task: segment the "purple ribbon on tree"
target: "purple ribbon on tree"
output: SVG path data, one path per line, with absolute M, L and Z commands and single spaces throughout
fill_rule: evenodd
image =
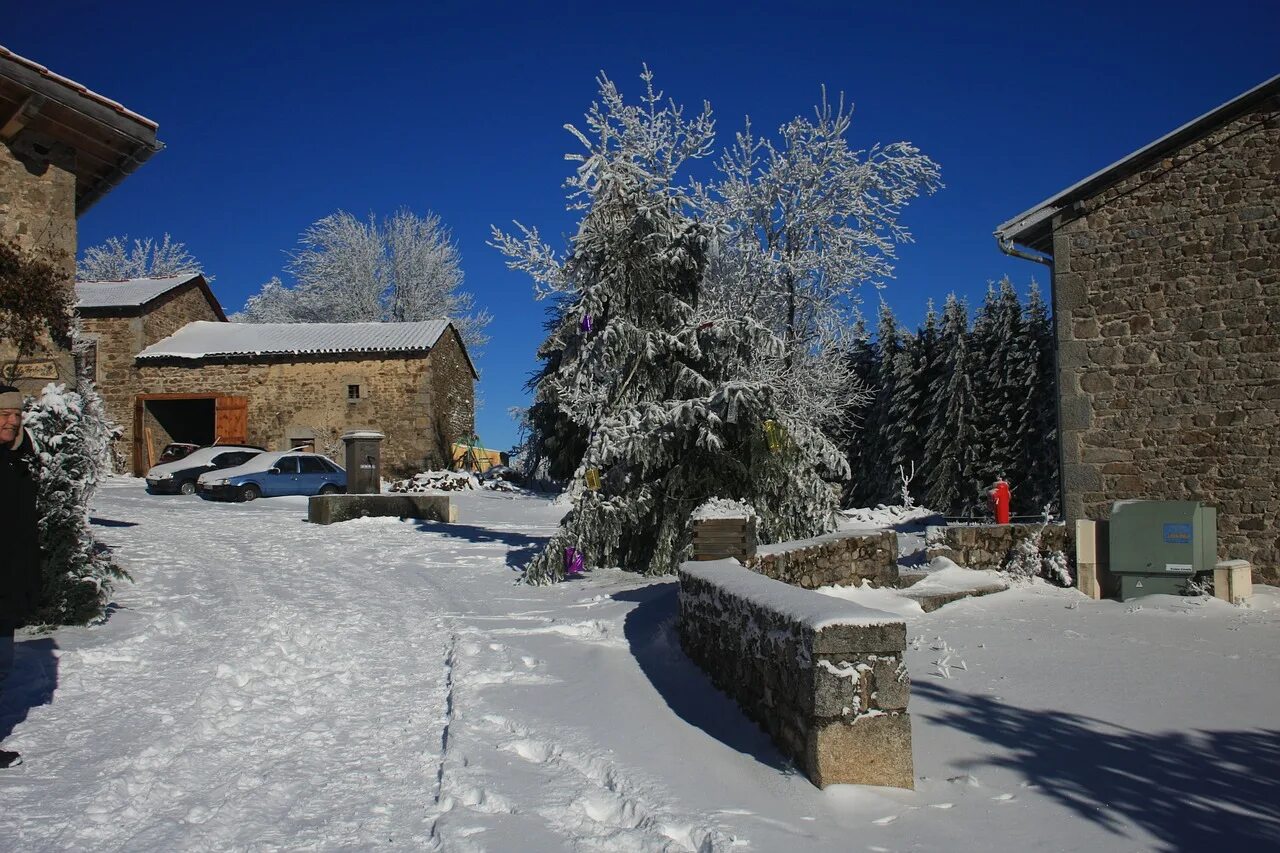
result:
M 584 562 L 583 555 L 574 548 L 569 547 L 565 549 L 565 566 L 566 576 L 578 576 L 582 574 L 584 567 Z
M 584 314 L 580 324 L 581 331 L 584 333 L 590 333 L 592 330 L 592 319 L 590 314 Z

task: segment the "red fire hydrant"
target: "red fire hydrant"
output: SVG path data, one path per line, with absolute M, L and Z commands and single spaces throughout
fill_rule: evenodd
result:
M 1008 483 L 1000 475 L 989 493 L 989 497 L 997 524 L 1008 524 L 1010 520 L 1010 513 L 1011 491 Z

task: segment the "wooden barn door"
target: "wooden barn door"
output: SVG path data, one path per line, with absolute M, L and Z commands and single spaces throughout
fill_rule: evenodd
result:
M 215 439 L 218 444 L 246 444 L 248 439 L 247 422 L 247 397 L 216 397 L 215 402 Z

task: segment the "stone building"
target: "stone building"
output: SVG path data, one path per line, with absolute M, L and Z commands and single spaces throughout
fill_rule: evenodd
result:
M 1050 264 L 1057 341 L 1059 416 L 1064 507 L 1068 519 L 1107 518 L 1112 501 L 1128 498 L 1204 501 L 1218 508 L 1219 557 L 1248 559 L 1263 578 L 1280 578 L 1280 313 L 1280 75 L 1252 89 L 999 226 L 995 234 L 1006 252 Z
M 134 471 L 140 471 L 168 441 L 251 443 L 275 450 L 307 445 L 342 463 L 341 434 L 351 430 L 377 430 L 387 436 L 382 446 L 383 471 L 394 476 L 449 465 L 452 442 L 473 432 L 475 371 L 458 332 L 447 319 L 407 323 L 293 324 L 244 324 L 197 320 L 137 353 L 131 415 Z
M 156 123 L 34 62 L 0 47 L 0 176 L 0 240 L 15 241 L 19 249 L 49 260 L 66 270 L 68 286 L 72 280 L 77 244 L 76 219 L 163 146 L 156 139 Z M 13 346 L 0 340 L 0 365 L 22 390 L 33 394 L 49 381 L 74 382 L 73 357 L 65 342 L 45 342 L 41 351 L 17 361 Z
M 81 321 L 77 344 L 84 375 L 96 384 L 105 402 L 108 414 L 123 430 L 122 447 L 134 447 L 134 407 L 141 383 L 135 358 L 147 347 L 173 334 L 190 322 L 201 320 L 226 322 L 226 316 L 202 274 L 192 272 L 168 278 L 76 283 L 76 311 Z

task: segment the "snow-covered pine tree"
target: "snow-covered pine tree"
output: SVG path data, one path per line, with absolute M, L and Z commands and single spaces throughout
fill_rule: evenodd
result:
M 879 356 L 873 390 L 874 398 L 868 410 L 864 436 L 867 444 L 869 492 L 873 497 L 869 504 L 894 503 L 898 492 L 896 437 L 899 426 L 895 421 L 893 402 L 897 392 L 899 359 L 905 350 L 904 334 L 888 303 L 881 299 L 877 327 L 877 352 Z
M 842 431 L 850 472 L 842 497 L 842 503 L 847 506 L 874 506 L 881 487 L 871 474 L 874 458 L 874 448 L 868 441 L 868 424 L 872 419 L 873 393 L 866 393 L 857 406 L 847 411 L 845 427 Z M 877 346 L 869 331 L 865 317 L 857 310 L 851 336 L 852 340 L 847 356 L 850 372 L 862 388 L 871 389 L 875 387 L 879 358 Z
M 37 502 L 44 591 L 36 619 L 51 624 L 80 624 L 100 615 L 107 602 L 114 581 L 128 577 L 111 559 L 108 551 L 94 538 L 89 523 L 89 505 L 100 483 L 111 471 L 111 442 L 118 429 L 108 420 L 101 396 L 87 382 L 76 392 L 59 385 L 49 384 L 29 407 L 23 421 L 33 437 L 39 459 Z
M 1018 430 L 1025 494 L 1020 505 L 1024 513 L 1039 513 L 1046 505 L 1057 510 L 1060 499 L 1060 488 L 1056 404 L 1057 399 L 1052 318 L 1037 284 L 1031 281 L 1023 329 L 1023 349 L 1025 394 L 1019 416 Z
M 645 68 L 646 93 L 640 106 L 628 106 L 611 80 L 600 78 L 600 102 L 587 114 L 588 134 L 572 130 L 587 150 L 568 186 L 585 213 L 563 264 L 530 228 L 520 240 L 495 231 L 494 240 L 514 268 L 528 270 L 544 289 L 571 295 L 559 368 L 545 378 L 562 412 L 590 433 L 585 457 L 571 488 L 574 506 L 547 547 L 525 571 L 529 582 L 548 582 L 564 576 L 565 549 L 574 548 L 591 564 L 654 573 L 671 572 L 689 549 L 689 520 L 693 510 L 713 496 L 744 501 L 756 508 L 765 540 L 813 535 L 831 528 L 835 498 L 825 479 L 847 475 L 845 459 L 820 431 L 781 412 L 766 376 L 783 356 L 782 340 L 750 316 L 703 322 L 696 312 L 711 232 L 684 212 L 685 199 L 673 180 L 680 164 L 707 151 L 712 127 L 709 109 L 687 122 L 678 106 L 664 104 Z
M 970 374 L 972 366 L 968 348 L 970 336 L 967 305 L 952 294 L 945 300 L 939 344 L 943 369 L 931 403 L 934 417 L 926 443 L 926 452 L 932 467 L 926 471 L 926 502 L 929 507 L 950 515 L 966 515 L 982 497 L 982 484 L 977 473 L 979 436 L 976 431 L 976 407 Z
M 890 410 L 890 420 L 895 427 L 891 437 L 895 469 L 910 471 L 913 466 L 922 471 L 929 469 L 929 460 L 926 453 L 927 434 L 932 418 L 932 395 L 941 370 L 939 346 L 938 315 L 930 300 L 924 322 L 914 335 L 904 335 L 902 339 L 903 350 L 897 357 L 895 369 L 894 392 Z M 917 481 L 911 487 L 912 497 L 918 501 L 924 500 L 924 485 Z

